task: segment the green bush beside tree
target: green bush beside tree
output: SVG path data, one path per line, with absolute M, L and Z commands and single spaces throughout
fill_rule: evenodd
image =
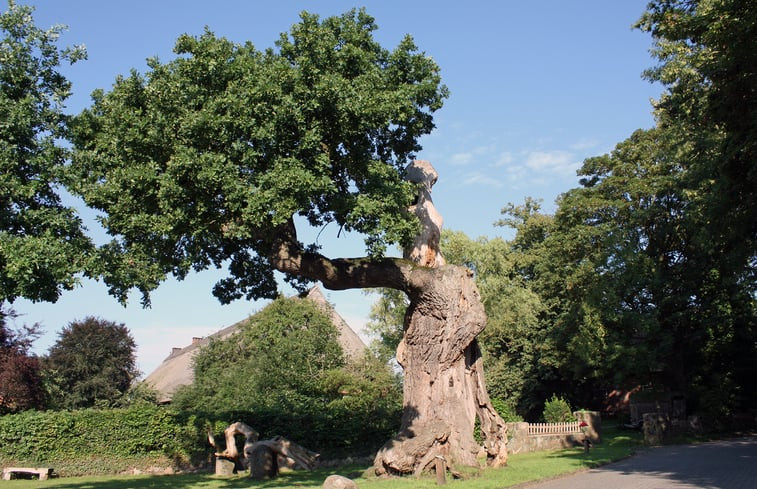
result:
M 327 456 L 339 456 L 343 454 L 366 454 L 377 448 L 398 429 L 401 410 L 401 391 L 399 381 L 385 363 L 367 353 L 363 358 L 346 359 L 338 340 L 338 331 L 328 317 L 313 302 L 298 298 L 279 298 L 251 318 L 237 334 L 213 342 L 198 353 L 194 361 L 194 383 L 179 389 L 173 396 L 174 407 L 184 412 L 195 413 L 206 418 L 225 422 L 244 421 L 267 438 L 280 435 Z

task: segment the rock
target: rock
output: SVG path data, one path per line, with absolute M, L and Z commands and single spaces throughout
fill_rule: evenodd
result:
M 355 482 L 343 476 L 337 475 L 331 475 L 327 477 L 322 486 L 323 489 L 359 489 Z

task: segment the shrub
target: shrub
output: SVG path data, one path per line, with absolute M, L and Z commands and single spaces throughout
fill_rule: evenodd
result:
M 568 422 L 574 420 L 571 407 L 567 400 L 554 394 L 553 397 L 545 402 L 543 413 L 543 418 L 545 422 L 552 423 Z
M 523 422 L 523 417 L 518 414 L 515 409 L 514 405 L 510 402 L 497 398 L 491 398 L 492 405 L 505 422 Z

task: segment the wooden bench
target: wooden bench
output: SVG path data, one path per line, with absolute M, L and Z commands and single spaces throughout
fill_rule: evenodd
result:
M 47 480 L 51 476 L 53 472 L 53 468 L 38 468 L 16 467 L 3 468 L 2 479 L 5 480 L 11 480 L 15 474 L 17 476 L 22 474 L 27 475 L 37 475 L 39 478 L 39 480 Z

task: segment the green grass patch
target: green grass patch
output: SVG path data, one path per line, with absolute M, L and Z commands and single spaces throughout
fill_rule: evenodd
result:
M 185 489 L 277 488 L 284 489 L 319 489 L 328 475 L 336 473 L 352 478 L 361 489 L 429 489 L 438 487 L 433 476 L 416 479 L 412 477 L 385 479 L 373 477 L 364 465 L 309 471 L 298 471 L 283 473 L 274 481 L 253 481 L 244 475 L 223 478 L 208 474 L 193 474 L 158 476 L 117 476 L 77 477 L 53 479 L 47 481 L 25 480 L 3 481 L 2 489 L 126 489 L 137 488 L 160 489 Z M 482 470 L 465 480 L 449 481 L 448 487 L 455 489 L 501 489 L 525 482 L 555 477 L 605 464 L 631 455 L 641 444 L 640 434 L 609 428 L 603 434 L 603 443 L 596 446 L 586 453 L 580 448 L 556 451 L 511 455 L 508 467 Z

